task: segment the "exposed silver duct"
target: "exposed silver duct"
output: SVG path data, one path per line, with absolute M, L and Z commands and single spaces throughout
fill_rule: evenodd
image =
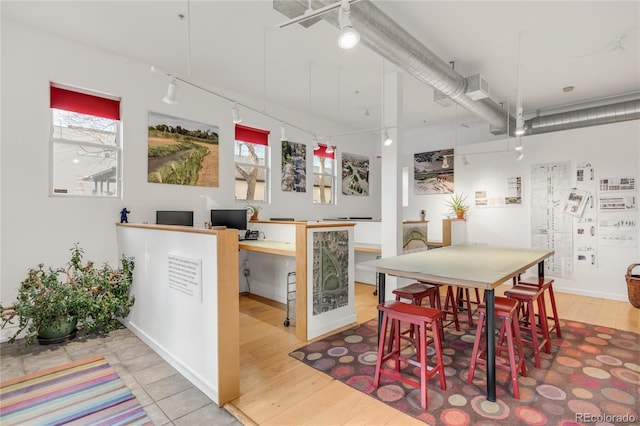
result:
M 440 91 L 464 108 L 487 121 L 493 134 L 504 134 L 507 130 L 507 113 L 497 103 L 488 98 L 475 101 L 466 96 L 467 83 L 464 77 L 458 73 L 446 62 L 441 59 L 368 0 L 361 0 L 351 4 L 351 21 L 360 34 L 362 43 L 409 74 Z M 274 8 L 291 19 L 304 13 L 308 4 L 307 0 L 273 0 Z M 339 28 L 337 12 L 325 13 L 322 18 Z M 333 0 L 313 0 L 312 5 L 317 8 L 335 3 Z
M 497 135 L 515 131 L 515 119 L 499 105 L 489 98 L 474 101 L 466 95 L 467 81 L 446 62 L 441 59 L 368 0 L 360 0 L 350 4 L 352 24 L 361 34 L 361 42 L 414 77 L 441 92 L 459 105 L 482 118 L 489 123 L 491 133 Z M 631 120 L 640 119 L 640 100 L 631 100 L 608 105 L 536 117 L 525 121 L 526 134 L 530 135 Z M 273 0 L 274 9 L 291 18 L 302 16 L 309 5 L 309 0 Z M 338 13 L 334 11 L 299 23 L 306 27 L 312 25 L 321 18 L 339 28 Z M 314 9 L 336 3 L 335 0 L 310 0 Z
M 525 135 L 530 135 L 572 129 L 590 126 L 614 123 L 624 121 L 640 119 L 640 100 L 632 100 L 623 102 L 573 111 L 560 113 L 537 117 L 525 121 Z

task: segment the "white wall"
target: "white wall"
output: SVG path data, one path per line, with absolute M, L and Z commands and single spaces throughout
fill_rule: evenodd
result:
M 471 206 L 467 218 L 468 241 L 475 243 L 509 246 L 531 246 L 530 210 L 531 206 L 531 165 L 552 162 L 571 162 L 572 167 L 583 161 L 590 161 L 596 168 L 597 176 L 608 177 L 619 177 L 632 176 L 640 183 L 640 120 L 626 122 L 530 136 L 522 138 L 525 156 L 521 161 L 516 161 L 513 149 L 513 140 L 501 140 L 458 147 L 456 154 L 466 154 L 469 165 L 463 165 L 460 157 L 456 156 L 455 173 L 455 191 L 466 193 Z M 556 279 L 555 287 L 562 291 L 627 301 L 627 290 L 624 276 L 628 265 L 640 260 L 640 250 L 637 246 L 632 248 L 614 247 L 598 247 L 599 264 L 596 272 L 575 271 L 572 277 L 567 279 Z M 520 206 L 510 206 L 481 208 L 473 206 L 475 191 L 506 187 L 507 178 L 521 175 L 524 189 L 524 204 Z M 409 206 L 404 209 L 405 217 L 415 217 L 420 207 L 427 210 L 430 240 L 441 234 L 441 219 L 448 213 L 444 203 L 449 195 L 415 195 L 410 187 Z M 424 144 L 425 137 L 416 137 L 405 144 L 404 162 L 412 171 L 413 153 L 452 147 L 451 138 L 433 138 L 429 144 Z M 509 151 L 480 154 L 472 153 L 507 150 Z
M 233 193 L 233 126 L 229 102 L 201 90 L 181 84 L 178 105 L 166 105 L 160 101 L 167 88 L 167 79 L 149 71 L 150 64 L 141 63 L 97 49 L 49 35 L 3 20 L 1 38 L 1 89 L 1 221 L 0 226 L 2 258 L 0 300 L 5 304 L 11 303 L 28 268 L 41 263 L 62 266 L 68 259 L 69 250 L 76 241 L 85 249 L 85 257 L 100 263 L 117 261 L 115 222 L 119 221 L 119 211 L 124 207 L 130 209 L 129 222 L 155 222 L 155 210 L 194 210 L 194 222 L 199 225 L 208 219 L 208 210 L 217 207 L 244 207 L 246 203 L 235 203 Z M 49 81 L 67 84 L 121 97 L 124 146 L 123 175 L 123 199 L 49 198 L 49 140 L 50 128 Z M 188 187 L 147 183 L 147 119 L 149 110 L 220 126 L 220 188 Z M 376 149 L 381 144 L 377 137 L 367 134 L 333 139 L 338 151 L 370 156 L 371 162 L 371 194 L 367 197 L 348 197 L 338 194 L 336 206 L 314 206 L 311 193 L 283 193 L 280 189 L 280 123 L 263 115 L 242 110 L 243 124 L 271 130 L 272 203 L 261 210 L 261 217 L 282 216 L 304 219 L 355 215 L 380 216 L 380 178 L 376 162 Z M 286 133 L 292 142 L 306 143 L 311 153 L 311 137 L 290 127 Z M 309 157 L 307 171 L 311 173 L 312 163 Z M 326 128 L 328 135 L 336 128 Z

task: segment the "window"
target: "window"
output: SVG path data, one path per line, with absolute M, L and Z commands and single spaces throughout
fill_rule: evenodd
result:
M 57 195 L 92 197 L 120 197 L 121 192 L 120 165 L 121 152 L 120 121 L 120 100 L 83 92 L 57 85 L 51 83 L 50 88 L 50 106 L 52 114 L 51 151 L 51 171 L 50 194 Z
M 319 204 L 335 204 L 335 182 L 336 178 L 335 155 L 335 151 L 327 152 L 327 145 L 319 144 L 319 149 L 314 150 L 313 163 L 314 174 L 313 179 L 313 202 Z
M 268 152 L 269 154 L 268 145 L 269 131 L 258 129 L 236 124 L 235 131 L 234 156 L 235 160 L 235 200 L 266 202 L 268 201 L 269 182 Z

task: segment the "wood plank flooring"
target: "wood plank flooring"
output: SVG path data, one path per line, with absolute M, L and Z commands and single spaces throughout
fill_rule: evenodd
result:
M 295 327 L 284 327 L 285 306 L 253 295 L 240 296 L 240 397 L 224 406 L 246 425 L 425 425 L 412 417 L 402 413 L 292 358 L 287 354 L 307 343 L 296 338 Z M 629 303 L 565 294 L 556 292 L 556 301 L 561 318 L 611 327 L 640 333 L 640 311 Z M 361 323 L 377 316 L 377 296 L 373 295 L 373 286 L 356 283 L 356 320 Z M 504 285 L 495 290 L 497 296 L 511 286 Z

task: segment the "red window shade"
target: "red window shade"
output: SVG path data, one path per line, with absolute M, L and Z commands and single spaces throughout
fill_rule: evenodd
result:
M 240 141 L 257 144 L 264 145 L 268 145 L 268 138 L 270 133 L 268 130 L 264 130 L 236 124 L 235 129 L 235 140 Z
M 327 149 L 327 145 L 319 144 L 319 149 L 315 150 L 314 151 L 314 155 L 317 156 L 331 159 L 335 159 L 335 151 L 331 153 L 327 153 L 326 151 Z
M 120 120 L 120 101 L 61 88 L 50 85 L 50 107 L 63 110 L 116 120 Z

